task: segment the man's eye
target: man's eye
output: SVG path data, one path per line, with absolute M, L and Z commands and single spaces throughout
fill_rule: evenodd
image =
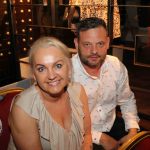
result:
M 101 48 L 102 47 L 103 47 L 105 43 L 104 42 L 100 42 L 96 45 Z
M 84 47 L 91 47 L 91 44 L 90 43 L 86 43 L 85 42 Z
M 62 64 L 56 64 L 56 68 L 58 69 L 62 68 Z

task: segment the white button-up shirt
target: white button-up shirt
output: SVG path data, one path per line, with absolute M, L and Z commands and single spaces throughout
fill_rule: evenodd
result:
M 72 57 L 73 72 L 73 80 L 77 82 L 80 82 L 84 87 L 88 97 L 88 102 L 91 115 L 92 127 L 92 135 L 93 143 L 99 144 L 100 137 L 102 132 L 109 132 L 113 126 L 116 115 L 115 109 L 117 105 L 120 105 L 121 110 L 123 118 L 125 122 L 125 129 L 127 130 L 131 128 L 135 128 L 139 129 L 139 127 L 138 123 L 139 119 L 137 115 L 136 100 L 135 100 L 133 92 L 130 90 L 128 78 L 128 73 L 126 68 L 119 60 L 119 59 L 113 56 L 107 55 L 105 61 L 101 67 L 99 77 L 92 76 L 88 74 L 82 65 L 80 60 L 78 54 L 77 54 Z

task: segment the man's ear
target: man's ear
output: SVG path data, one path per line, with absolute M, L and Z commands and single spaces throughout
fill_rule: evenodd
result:
M 107 49 L 109 49 L 110 43 L 110 37 L 107 37 Z
M 78 50 L 78 38 L 74 38 L 74 42 L 76 50 Z

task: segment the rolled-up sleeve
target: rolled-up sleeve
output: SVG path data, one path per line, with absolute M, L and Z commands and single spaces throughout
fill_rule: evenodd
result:
M 92 130 L 92 139 L 93 143 L 98 144 L 96 145 L 100 145 L 100 140 L 102 132 L 99 132 L 95 130 Z
M 127 70 L 123 64 L 121 62 L 120 67 L 120 76 L 118 81 L 117 94 L 117 100 L 119 105 L 120 105 L 122 116 L 125 122 L 125 127 L 126 131 L 131 128 L 135 128 L 139 129 L 139 124 L 138 126 L 139 118 L 137 114 L 137 110 L 136 101 L 134 95 L 134 94 L 131 90 L 129 84 L 128 74 Z

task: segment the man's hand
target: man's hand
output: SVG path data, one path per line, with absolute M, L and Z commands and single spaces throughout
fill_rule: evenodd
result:
M 103 132 L 100 139 L 100 143 L 104 148 L 106 150 L 117 150 L 118 149 L 118 145 L 119 145 L 118 141 L 115 140 L 115 139 L 104 133 Z
M 127 141 L 135 135 L 137 134 L 137 129 L 133 128 L 134 129 L 130 129 L 128 134 L 120 139 L 119 141 L 119 145 L 121 145 Z

